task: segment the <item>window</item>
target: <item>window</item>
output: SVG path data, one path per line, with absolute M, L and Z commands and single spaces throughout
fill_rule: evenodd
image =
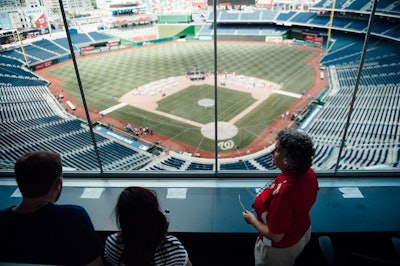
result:
M 154 2 L 155 6 L 148 3 L 106 7 L 107 16 L 94 15 L 71 18 L 68 25 L 54 24 L 52 31 L 7 31 L 2 38 L 3 50 L 1 54 L 0 165 L 3 170 L 11 170 L 16 158 L 28 150 L 47 149 L 62 153 L 65 171 L 91 171 L 103 173 L 126 172 L 130 174 L 180 172 L 210 173 L 250 172 L 254 174 L 277 170 L 272 164 L 270 155 L 277 132 L 286 127 L 297 127 L 313 136 L 316 152 L 313 165 L 316 170 L 334 173 L 341 171 L 383 171 L 398 172 L 400 153 L 400 101 L 399 20 L 396 16 L 396 6 L 384 2 L 342 1 L 333 10 L 327 0 L 306 7 L 268 6 L 242 3 L 231 5 L 192 6 L 184 1 Z M 39 12 L 31 16 L 38 21 L 47 17 Z M 44 35 L 30 39 L 35 33 Z M 174 10 L 186 10 L 181 15 Z

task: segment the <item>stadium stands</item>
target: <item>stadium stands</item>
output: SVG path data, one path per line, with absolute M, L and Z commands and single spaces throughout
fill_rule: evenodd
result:
M 330 19 L 329 14 L 321 14 L 317 12 L 312 7 L 311 11 L 295 12 L 297 11 L 279 11 L 261 10 L 240 12 L 236 11 L 218 10 L 217 13 L 218 28 L 224 29 L 230 24 L 237 27 L 244 23 L 260 23 L 263 25 L 272 23 L 279 25 L 294 25 L 310 27 L 318 27 L 322 29 L 328 29 Z M 349 32 L 360 33 L 365 32 L 368 25 L 368 20 L 364 17 L 353 17 L 335 16 L 332 22 L 332 29 Z M 398 23 L 384 18 L 376 18 L 376 22 L 372 28 L 372 35 L 379 36 L 399 41 L 400 39 L 400 27 L 398 27 Z M 207 22 L 212 23 L 214 17 L 213 12 L 210 12 Z M 221 31 L 217 34 L 228 34 L 235 35 L 236 33 Z M 204 35 L 207 30 L 205 29 L 200 32 Z M 208 24 L 202 27 L 210 29 Z M 365 2 L 360 5 L 365 5 Z
M 0 165 L 7 165 L 29 150 L 48 149 L 58 152 L 63 155 L 65 166 L 79 170 L 91 170 L 98 169 L 98 164 L 95 154 L 92 139 L 85 121 L 80 120 L 68 114 L 51 93 L 47 87 L 47 81 L 38 78 L 31 73 L 17 66 L 18 61 L 1 56 L 0 60 L 2 80 L 0 87 L 0 92 L 2 104 L 0 111 Z M 104 169 L 117 170 L 130 170 L 139 169 L 144 165 L 148 163 L 151 157 L 150 155 L 106 138 L 100 135 L 96 135 L 96 140 L 99 147 L 99 152 L 104 160 Z M 14 73 L 11 77 L 8 73 Z
M 364 77 L 359 89 L 353 113 L 353 117 L 346 140 L 346 151 L 340 160 L 343 168 L 347 165 L 351 165 L 354 169 L 377 165 L 387 165 L 395 167 L 399 163 L 396 157 L 400 137 L 398 132 L 399 110 L 393 107 L 400 101 L 399 86 L 393 84 L 400 84 L 400 79 L 398 74 L 399 64 L 387 65 L 381 65 L 378 69 L 375 64 L 365 66 L 363 71 Z M 345 121 L 341 119 L 347 116 L 348 106 L 358 67 L 359 66 L 347 64 L 342 66 L 338 65 L 330 69 L 332 78 L 337 76 L 339 87 L 333 89 L 334 93 L 327 95 L 325 99 L 328 104 L 324 106 L 324 110 L 315 122 L 309 131 L 320 148 L 325 150 L 330 149 L 329 154 L 333 154 L 341 140 Z M 326 167 L 327 156 L 315 158 L 315 165 Z M 334 160 L 329 162 L 333 164 Z
M 46 50 L 33 45 L 27 45 L 23 48 L 25 48 L 25 52 L 31 56 L 32 57 L 34 56 L 40 60 L 37 61 L 42 61 L 47 60 L 50 58 L 56 57 L 59 56 L 59 55 L 53 52 L 46 49 Z
M 42 49 L 56 54 L 57 55 L 62 55 L 67 54 L 69 53 L 69 49 L 67 50 L 57 45 L 53 42 L 49 40 L 45 39 L 37 41 L 33 43 L 30 44 L 40 49 Z M 46 59 L 48 59 L 47 57 Z

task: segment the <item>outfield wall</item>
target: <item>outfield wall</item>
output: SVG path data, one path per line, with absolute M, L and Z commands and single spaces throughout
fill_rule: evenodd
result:
M 175 36 L 180 37 L 192 37 L 196 36 L 197 31 L 198 31 L 201 29 L 201 25 L 192 25 L 187 27 L 175 35 Z
M 40 69 L 49 67 L 68 60 L 72 58 L 71 55 L 64 55 L 57 58 L 50 60 L 38 63 L 33 65 L 29 65 L 29 69 L 34 72 L 35 71 Z M 80 53 L 75 53 L 78 54 Z
M 156 44 L 171 41 L 173 41 L 179 38 L 176 37 L 174 36 L 172 37 L 162 38 L 151 40 L 149 40 L 141 42 L 136 42 L 132 43 L 132 46 L 142 46 Z

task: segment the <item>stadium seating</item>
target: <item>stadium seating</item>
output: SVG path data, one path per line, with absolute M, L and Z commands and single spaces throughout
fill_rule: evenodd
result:
M 304 24 L 308 24 L 308 23 L 312 18 L 316 16 L 315 12 L 299 12 L 301 13 L 296 13 L 296 15 L 292 17 L 291 17 L 290 21 L 295 23 Z
M 69 50 L 67 50 L 57 45 L 53 42 L 49 40 L 45 39 L 37 41 L 36 41 L 31 44 L 37 47 L 38 47 L 47 51 L 50 51 L 59 55 L 61 55 L 69 53 Z
M 364 84 L 360 86 L 353 114 L 353 119 L 346 138 L 346 152 L 342 155 L 341 162 L 341 166 L 350 165 L 354 167 L 365 167 L 384 164 L 393 166 L 398 164 L 398 160 L 395 156 L 398 148 L 397 144 L 399 140 L 396 123 L 399 117 L 399 111 L 393 108 L 393 104 L 400 101 L 399 87 L 388 84 L 400 84 L 400 79 L 398 75 L 398 64 L 387 65 L 377 68 L 374 63 L 364 68 L 365 77 Z M 324 110 L 309 131 L 321 149 L 325 144 L 324 150 L 333 147 L 339 143 L 341 139 L 341 135 L 345 121 L 339 122 L 341 118 L 346 116 L 347 108 L 357 72 L 357 64 L 352 65 L 347 64 L 342 66 L 338 65 L 330 70 L 337 72 L 333 76 L 338 75 L 339 87 L 335 95 L 325 96 L 329 105 L 324 107 Z M 324 157 L 315 156 L 315 165 L 320 166 L 328 159 Z M 330 135 L 330 139 L 326 139 L 326 135 Z M 380 143 L 386 143 L 382 148 Z M 361 147 L 367 147 L 370 149 L 364 149 Z M 352 154 L 351 150 L 357 151 Z M 336 137 L 333 132 L 337 132 Z M 374 151 L 370 152 L 371 147 Z M 368 140 L 374 140 L 372 143 Z M 326 145 L 330 142 L 330 146 Z
M 255 166 L 251 163 L 251 162 L 243 160 L 239 160 L 238 162 L 228 163 L 221 163 L 220 166 L 220 170 L 260 170 Z
M 39 61 L 43 61 L 48 59 L 53 58 L 58 56 L 59 55 L 51 51 L 42 49 L 31 44 L 29 45 L 24 46 L 25 50 L 26 53 L 39 59 Z
M 262 12 L 258 10 L 257 10 L 253 12 L 244 12 L 240 13 L 239 19 L 242 20 L 258 22 L 262 20 L 261 19 Z M 266 19 L 266 17 L 262 18 L 265 19 Z
M 24 153 L 31 150 L 48 149 L 58 152 L 63 155 L 65 167 L 80 170 L 90 170 L 99 169 L 90 133 L 85 122 L 73 117 L 67 113 L 45 85 L 39 85 L 35 83 L 48 83 L 17 66 L 17 62 L 0 56 L 0 65 L 2 70 L 2 83 L 0 87 L 0 94 L 4 103 L 0 111 L 0 144 L 2 148 L 0 152 L 0 164 L 4 165 L 14 161 Z M 96 138 L 104 165 L 104 169 L 113 170 L 128 170 L 139 169 L 149 162 L 151 156 L 108 139 L 98 134 Z M 11 71 L 15 77 L 6 77 Z

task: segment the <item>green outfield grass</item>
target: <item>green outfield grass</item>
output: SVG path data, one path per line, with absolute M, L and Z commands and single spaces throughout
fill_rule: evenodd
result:
M 86 100 L 89 108 L 97 110 L 104 110 L 119 103 L 118 99 L 126 93 L 138 87 L 153 81 L 175 76 L 183 76 L 194 65 L 201 66 L 206 72 L 214 70 L 214 51 L 212 42 L 172 42 L 166 44 L 142 47 L 111 53 L 107 53 L 98 57 L 79 58 L 78 65 Z M 311 67 L 304 63 L 312 56 L 314 52 L 287 47 L 262 44 L 237 43 L 237 44 L 220 42 L 217 47 L 218 71 L 236 72 L 236 74 L 268 80 L 282 85 L 282 90 L 298 93 L 302 93 L 312 85 L 313 77 L 313 72 Z M 215 146 L 213 141 L 203 138 L 200 132 L 200 128 L 130 106 L 126 106 L 109 114 L 128 123 L 150 128 L 159 133 L 182 142 L 188 143 L 208 151 L 213 151 Z M 236 123 L 240 133 L 233 140 L 237 146 L 244 147 L 252 141 L 272 122 L 290 106 L 296 99 L 282 95 L 274 94 L 252 112 L 248 114 Z M 197 101 L 202 97 L 213 99 L 214 88 L 210 87 L 193 86 L 173 95 L 168 95 L 159 102 L 158 110 L 201 123 L 208 123 L 214 120 L 213 109 L 198 108 Z M 249 106 L 254 100 L 249 93 L 243 93 L 223 88 L 218 88 L 218 121 L 228 121 Z M 75 99 L 81 99 L 73 64 L 68 64 L 47 71 L 48 74 L 65 79 L 63 86 Z

